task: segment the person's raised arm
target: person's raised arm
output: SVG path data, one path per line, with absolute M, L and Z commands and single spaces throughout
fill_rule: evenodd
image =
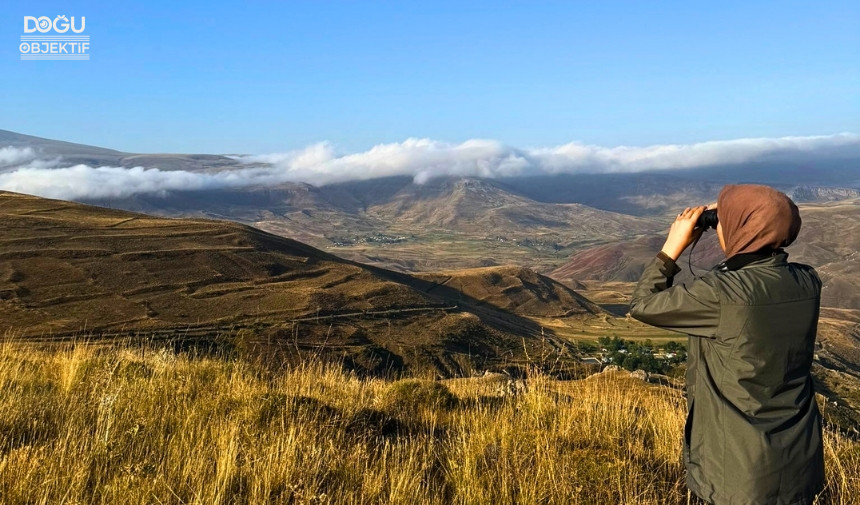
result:
M 693 281 L 689 287 L 685 285 L 672 286 L 674 277 L 680 270 L 675 262 L 681 254 L 695 239 L 703 231 L 695 228 L 695 223 L 706 207 L 685 208 L 678 216 L 670 229 L 666 242 L 660 252 L 646 268 L 633 292 L 630 309 L 631 316 L 647 324 L 696 336 L 713 337 L 719 324 L 720 310 L 719 292 L 704 277 Z

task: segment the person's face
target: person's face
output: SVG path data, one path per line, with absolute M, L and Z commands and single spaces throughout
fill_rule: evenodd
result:
M 725 254 L 726 247 L 722 229 L 721 224 L 718 222 L 716 229 L 716 231 L 719 241 L 721 247 Z

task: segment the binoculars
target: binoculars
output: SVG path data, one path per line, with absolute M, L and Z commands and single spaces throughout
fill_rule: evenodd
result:
M 716 229 L 718 222 L 717 209 L 704 210 L 697 220 L 695 227 L 702 228 L 706 231 L 708 228 L 712 228 Z

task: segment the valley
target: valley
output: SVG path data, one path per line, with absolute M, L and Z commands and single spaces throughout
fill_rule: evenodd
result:
M 7 233 L 0 241 L 0 323 L 8 339 L 52 342 L 78 339 L 204 343 L 278 366 L 316 358 L 339 362 L 347 369 L 370 375 L 428 374 L 449 377 L 549 366 L 562 375 L 589 373 L 584 363 L 603 359 L 593 346 L 599 337 L 614 337 L 661 346 L 687 337 L 653 328 L 626 317 L 632 286 L 660 247 L 674 212 L 682 206 L 713 201 L 722 184 L 743 179 L 770 183 L 797 199 L 804 222 L 798 242 L 789 248 L 790 260 L 815 265 L 824 281 L 816 371 L 823 392 L 846 403 L 846 418 L 858 419 L 851 384 L 860 378 L 858 299 L 860 198 L 851 161 L 821 164 L 815 171 L 804 165 L 751 164 L 744 169 L 729 167 L 619 174 L 566 174 L 520 178 L 439 177 L 417 183 L 409 176 L 395 176 L 322 185 L 294 183 L 133 194 L 122 198 L 82 199 L 86 205 L 7 192 L 0 193 L 0 211 Z M 0 131 L 0 143 L 53 159 L 57 168 L 74 164 L 133 166 L 170 171 L 215 174 L 266 166 L 240 163 L 235 156 L 128 153 Z M 677 262 L 683 268 L 675 282 L 687 282 L 723 259 L 713 232 Z M 787 169 L 792 175 L 793 185 L 780 183 Z

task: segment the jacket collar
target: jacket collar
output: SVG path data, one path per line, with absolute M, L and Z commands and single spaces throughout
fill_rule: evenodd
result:
M 717 265 L 717 269 L 721 271 L 732 271 L 740 269 L 747 265 L 754 263 L 773 264 L 786 263 L 788 254 L 781 248 L 779 249 L 769 249 L 748 253 L 737 254 Z

